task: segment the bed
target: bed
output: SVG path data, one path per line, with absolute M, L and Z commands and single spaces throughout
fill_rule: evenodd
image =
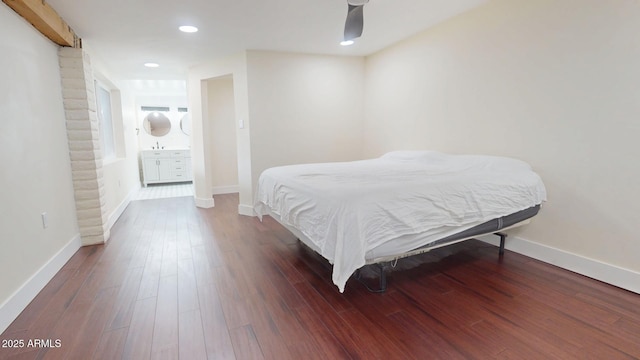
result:
M 305 244 L 333 264 L 332 280 L 342 293 L 347 281 L 363 265 L 384 263 L 485 234 L 498 234 L 501 238 L 501 253 L 504 248 L 504 230 L 527 223 L 538 211 L 546 198 L 546 191 L 542 180 L 527 163 L 513 158 L 477 155 L 454 155 L 433 151 L 395 151 L 374 159 L 346 162 L 292 165 L 267 169 L 260 176 L 257 188 L 254 209 L 258 216 L 270 215 L 293 233 Z M 382 277 L 381 286 L 387 286 Z

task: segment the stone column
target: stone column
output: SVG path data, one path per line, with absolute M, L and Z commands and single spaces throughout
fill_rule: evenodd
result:
M 104 189 L 102 152 L 100 147 L 99 124 L 96 110 L 95 89 L 92 69 L 88 55 L 80 48 L 61 47 L 59 51 L 59 58 L 66 123 L 76 207 L 76 214 L 83 245 L 89 245 L 103 243 L 107 241 L 110 235 L 107 226 L 107 216 L 105 206 L 105 194 Z

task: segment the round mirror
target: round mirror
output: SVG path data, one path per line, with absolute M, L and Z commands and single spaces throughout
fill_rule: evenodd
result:
M 181 119 L 180 123 L 180 127 L 182 131 L 185 135 L 190 135 L 191 131 L 191 121 L 190 117 L 188 113 L 185 113 Z
M 160 137 L 168 134 L 171 129 L 171 123 L 168 117 L 164 114 L 158 112 L 154 112 L 148 114 L 143 121 L 143 127 L 147 133 L 153 136 Z

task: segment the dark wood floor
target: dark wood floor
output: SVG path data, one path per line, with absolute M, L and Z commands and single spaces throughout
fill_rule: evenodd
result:
M 640 296 L 507 251 L 501 260 L 495 247 L 473 240 L 399 262 L 389 277 L 389 290 L 383 294 L 368 293 L 358 281 L 350 280 L 343 295 L 330 282 L 331 269 L 327 262 L 298 243 L 294 237 L 268 217 L 262 224 L 256 219 L 237 215 L 237 195 L 217 196 L 215 209 L 196 209 L 191 198 L 133 201 L 114 228 L 108 245 L 81 248 L 0 338 L 25 341 L 25 348 L 0 348 L 0 358 L 33 359 L 179 359 L 412 359 L 466 359 L 507 358 L 530 359 L 619 359 L 640 357 Z M 60 347 L 26 347 L 29 339 L 60 340 Z

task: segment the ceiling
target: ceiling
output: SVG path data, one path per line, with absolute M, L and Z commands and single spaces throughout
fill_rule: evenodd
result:
M 188 67 L 245 50 L 267 50 L 322 54 L 357 56 L 369 55 L 444 20 L 481 4 L 488 0 L 371 0 L 364 8 L 364 34 L 354 45 L 346 47 L 340 46 L 347 10 L 346 0 L 92 0 L 48 0 L 49 4 L 59 13 L 82 39 L 93 60 L 102 63 L 110 75 L 118 79 L 185 79 Z M 195 25 L 200 32 L 189 34 L 178 31 L 179 25 Z M 160 67 L 151 69 L 143 66 L 146 61 L 159 63 Z

